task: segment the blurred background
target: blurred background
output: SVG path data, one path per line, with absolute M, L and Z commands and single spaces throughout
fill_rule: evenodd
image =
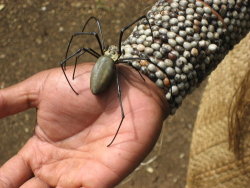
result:
M 87 0 L 81 1 L 77 0 L 49 1 L 45 0 L 41 1 L 23 0 L 24 1 L 10 0 L 0 0 L 0 88 L 4 88 L 19 82 L 36 73 L 43 70 L 58 67 L 60 62 L 64 57 L 68 41 L 73 33 L 80 31 L 83 24 L 91 15 L 100 18 L 103 28 L 104 37 L 106 44 L 118 44 L 119 30 L 140 16 L 145 14 L 157 0 L 150 0 Z M 183 104 L 174 117 L 169 117 L 164 123 L 162 134 L 154 149 L 141 166 L 117 187 L 122 188 L 182 188 L 185 186 L 189 151 L 193 127 L 200 99 L 205 83 L 205 81 L 192 95 L 188 96 Z M 32 135 L 36 121 L 35 116 L 35 108 L 0 120 L 0 166 L 18 151 Z M 74 40 L 73 50 L 80 46 L 98 48 L 96 40 L 92 37 L 86 37 Z M 80 61 L 94 61 L 95 59 L 85 55 Z M 87 31 L 97 31 L 95 24 L 90 24 Z M 129 35 L 130 29 L 124 38 Z

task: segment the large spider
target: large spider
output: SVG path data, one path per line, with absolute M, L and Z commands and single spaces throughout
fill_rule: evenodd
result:
M 76 57 L 76 59 L 73 74 L 73 78 L 74 80 L 77 62 L 78 58 L 82 55 L 86 53 L 86 52 L 97 58 L 97 60 L 91 72 L 90 85 L 91 92 L 95 95 L 97 95 L 105 91 L 111 83 L 114 75 L 115 75 L 116 79 L 118 93 L 118 97 L 121 110 L 121 120 L 115 135 L 111 141 L 107 146 L 108 148 L 112 144 L 116 137 L 118 133 L 123 121 L 125 117 L 121 97 L 121 89 L 119 83 L 118 73 L 116 65 L 120 63 L 127 63 L 131 61 L 146 60 L 150 62 L 150 58 L 146 56 L 135 58 L 120 58 L 122 54 L 122 39 L 124 32 L 128 29 L 133 25 L 143 19 L 145 19 L 151 30 L 151 34 L 153 38 L 152 28 L 147 17 L 145 15 L 140 17 L 130 24 L 122 29 L 121 28 L 119 39 L 118 47 L 113 45 L 111 45 L 107 50 L 105 47 L 103 38 L 102 29 L 100 22 L 96 17 L 90 17 L 85 23 L 81 32 L 74 33 L 71 37 L 66 51 L 65 60 L 60 63 L 63 72 L 68 83 L 73 91 L 78 95 L 78 94 L 70 83 L 70 82 L 65 72 L 66 63 L 70 58 Z M 80 35 L 91 35 L 95 37 L 98 42 L 101 51 L 101 55 L 94 50 L 90 48 L 86 48 L 84 47 L 79 49 L 72 55 L 68 56 L 69 49 L 71 45 L 73 38 Z M 100 38 L 97 32 L 84 32 L 85 29 L 90 20 L 95 20 L 98 27 L 98 31 L 100 35 Z M 161 68 L 156 65 L 156 66 L 164 72 Z M 143 78 L 139 71 L 138 71 L 142 78 Z

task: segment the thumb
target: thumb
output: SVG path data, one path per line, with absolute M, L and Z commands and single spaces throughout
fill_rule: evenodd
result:
M 3 89 L 0 90 L 0 118 L 1 118 L 20 112 L 25 110 L 29 108 L 35 107 L 38 105 L 38 101 L 39 91 L 44 80 L 44 76 L 45 72 L 41 72 L 17 84 L 7 88 Z

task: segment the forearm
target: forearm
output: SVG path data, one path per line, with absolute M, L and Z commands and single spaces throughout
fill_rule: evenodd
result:
M 150 58 L 150 62 L 140 61 L 142 62 L 132 62 L 130 65 L 144 73 L 161 88 L 164 90 L 167 99 L 170 104 L 172 114 L 181 104 L 186 95 L 192 92 L 216 67 L 226 55 L 250 30 L 250 2 L 246 0 L 235 4 L 234 1 L 221 1 L 216 4 L 208 0 L 203 1 L 199 0 L 189 1 L 184 0 L 178 1 L 167 1 L 159 0 L 147 14 L 153 33 L 153 39 L 147 22 L 140 23 L 130 36 L 124 43 L 125 57 L 135 57 L 144 54 Z

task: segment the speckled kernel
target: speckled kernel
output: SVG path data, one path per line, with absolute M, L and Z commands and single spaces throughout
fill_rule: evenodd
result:
M 140 63 L 141 66 L 148 66 L 149 64 L 149 62 L 145 60 L 141 60 Z

